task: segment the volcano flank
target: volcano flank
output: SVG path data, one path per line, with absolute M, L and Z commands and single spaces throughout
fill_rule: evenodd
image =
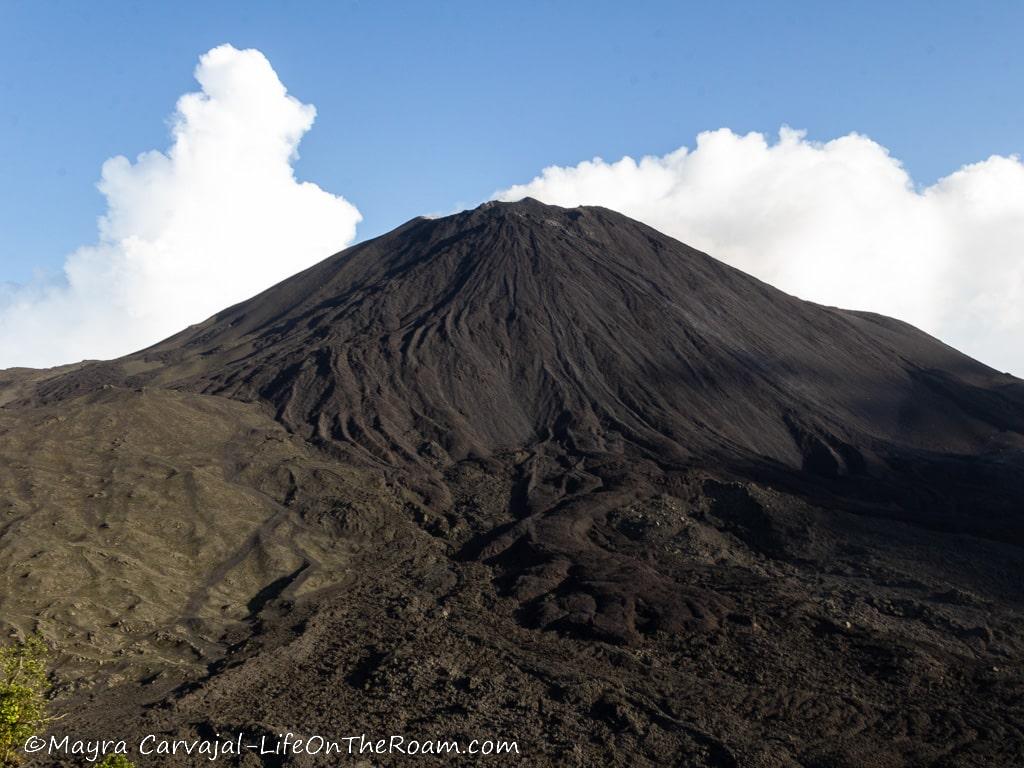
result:
M 121 359 L 42 371 L 0 371 L 0 630 L 22 635 L 37 628 L 59 652 L 57 703 L 71 714 L 59 726 L 89 733 L 361 733 L 515 739 L 529 765 L 842 766 L 1007 766 L 1024 762 L 1024 386 L 895 319 L 803 302 L 616 212 L 596 207 L 565 209 L 527 199 L 409 223 L 350 249 L 145 351 Z M 315 762 L 269 762 L 247 754 L 242 765 L 320 765 Z

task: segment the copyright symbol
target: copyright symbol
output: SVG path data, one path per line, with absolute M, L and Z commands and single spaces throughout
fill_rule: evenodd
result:
M 25 743 L 24 750 L 27 753 L 35 753 L 40 751 L 46 747 L 46 740 L 37 736 L 30 736 Z

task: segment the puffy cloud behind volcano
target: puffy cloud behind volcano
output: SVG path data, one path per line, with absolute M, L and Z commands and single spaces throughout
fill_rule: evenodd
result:
M 784 127 L 774 144 L 757 132 L 741 135 L 725 129 L 699 134 L 695 149 L 681 148 L 666 155 L 606 162 L 598 158 L 572 167 L 548 167 L 532 181 L 497 192 L 496 199 L 512 200 L 527 196 L 562 206 L 601 205 L 621 211 L 804 299 L 855 309 L 870 310 L 905 319 L 992 366 L 1024 376 L 1024 166 L 1018 157 L 994 157 L 962 168 L 928 187 L 917 187 L 902 166 L 882 145 L 855 133 L 824 143 L 808 141 L 803 133 Z
M 291 97 L 266 58 L 257 50 L 238 50 L 225 44 L 202 55 L 194 74 L 202 90 L 180 97 L 172 122 L 172 145 L 166 152 L 148 151 L 132 162 L 124 157 L 111 158 L 103 166 L 99 188 L 107 201 L 107 210 L 99 223 L 98 242 L 68 256 L 61 274 L 37 279 L 32 284 L 0 286 L 0 366 L 47 366 L 90 358 L 110 358 L 147 346 L 322 259 L 353 241 L 360 214 L 349 202 L 310 183 L 296 180 L 292 167 L 301 138 L 312 127 L 316 109 Z

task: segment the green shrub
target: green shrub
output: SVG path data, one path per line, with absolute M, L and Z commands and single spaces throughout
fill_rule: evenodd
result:
M 97 768 L 135 768 L 134 764 L 123 755 L 117 754 L 107 755 L 102 761 L 97 764 Z
M 9 646 L 0 647 L 0 768 L 16 765 L 20 760 L 19 749 L 27 738 L 42 730 L 42 726 L 48 722 L 45 697 L 49 687 L 46 668 L 48 651 L 41 637 L 31 636 L 24 642 Z

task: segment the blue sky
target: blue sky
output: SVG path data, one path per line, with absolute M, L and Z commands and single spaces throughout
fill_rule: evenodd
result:
M 302 143 L 297 175 L 344 195 L 364 213 L 359 238 L 378 234 L 417 214 L 450 210 L 527 179 L 549 164 L 572 164 L 588 158 L 665 153 L 714 128 L 774 133 L 782 123 L 806 129 L 813 140 L 862 131 L 890 149 L 919 183 L 928 183 L 965 163 L 1024 150 L 1024 57 L 1021 52 L 1024 3 L 798 3 L 467 3 L 303 2 L 247 3 L 3 2 L 0 12 L 0 280 L 26 281 L 34 267 L 58 268 L 71 249 L 95 240 L 95 220 L 105 206 L 94 186 L 104 159 L 167 146 L 167 119 L 179 94 L 196 89 L 191 75 L 198 55 L 221 42 L 263 50 L 292 94 L 318 108 L 317 123 Z
M 490 199 L 529 196 L 560 205 L 598 204 L 617 209 L 803 299 L 901 318 L 1000 370 L 1024 375 L 1024 50 L 1024 2 L 747 3 L 463 2 L 0 2 L 0 366 L 45 366 L 91 358 L 112 358 L 147 346 L 273 284 L 358 240 L 378 235 L 417 215 L 449 213 Z

